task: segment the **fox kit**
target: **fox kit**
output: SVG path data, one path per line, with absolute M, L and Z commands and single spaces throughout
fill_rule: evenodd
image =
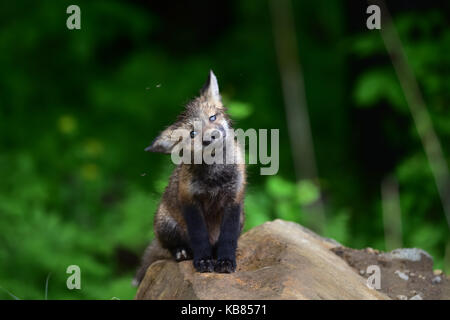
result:
M 234 272 L 236 268 L 236 255 L 237 241 L 244 223 L 244 213 L 243 206 L 246 177 L 242 151 L 239 144 L 235 139 L 231 126 L 231 121 L 222 102 L 216 77 L 211 70 L 207 80 L 200 92 L 200 96 L 188 103 L 176 122 L 163 131 L 145 151 L 170 153 L 183 144 L 190 155 L 185 159 L 193 160 L 198 152 L 203 153 L 211 144 L 224 149 L 229 147 L 236 158 L 232 164 L 225 160 L 221 163 L 208 164 L 203 161 L 183 161 L 173 171 L 154 218 L 155 239 L 146 250 L 134 282 L 139 285 L 147 269 L 154 261 L 171 256 L 177 261 L 192 259 L 195 269 L 200 272 L 214 272 L 227 273 Z M 176 132 L 184 130 L 187 134 L 184 139 L 177 139 Z M 200 146 L 196 150 L 195 145 Z

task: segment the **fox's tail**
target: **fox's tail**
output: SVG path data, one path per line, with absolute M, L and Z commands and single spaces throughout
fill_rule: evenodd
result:
M 132 282 L 132 286 L 138 286 L 144 277 L 149 266 L 154 262 L 158 260 L 168 259 L 172 258 L 170 252 L 162 247 L 156 237 L 148 246 L 145 251 L 142 260 L 141 264 L 136 273 L 135 277 Z

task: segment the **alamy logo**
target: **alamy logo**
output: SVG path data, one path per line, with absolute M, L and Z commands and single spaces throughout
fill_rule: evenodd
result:
M 366 273 L 370 275 L 367 280 L 366 284 L 368 288 L 373 289 L 377 289 L 377 290 L 381 289 L 381 274 L 379 266 L 375 265 L 369 265 L 367 268 Z
M 367 7 L 366 13 L 371 14 L 367 19 L 366 21 L 366 25 L 369 30 L 377 29 L 381 29 L 381 11 L 379 6 L 377 5 L 371 5 Z
M 77 289 L 81 289 L 81 271 L 79 266 L 77 265 L 70 265 L 69 267 L 68 265 L 66 272 L 67 274 L 71 274 L 68 278 L 66 282 L 67 288 L 70 290 Z
M 66 25 L 69 30 L 77 29 L 77 30 L 81 29 L 81 11 L 79 6 L 75 5 L 71 5 L 67 7 L 66 12 L 68 14 L 72 14 L 67 18 Z
M 279 169 L 279 129 L 270 129 L 270 153 L 269 155 L 268 129 L 259 129 L 258 131 L 252 128 L 247 130 L 239 129 L 223 131 L 212 129 L 203 131 L 201 121 L 194 121 L 193 131 L 181 128 L 174 130 L 171 134 L 170 139 L 175 142 L 179 141 L 171 151 L 171 159 L 174 164 L 200 164 L 204 163 L 209 165 L 214 164 L 244 164 L 246 160 L 235 146 L 236 142 L 239 148 L 246 149 L 246 143 L 248 139 L 248 164 L 257 164 L 258 160 L 263 165 L 271 165 L 260 169 L 261 175 L 275 175 Z M 192 139 L 192 132 L 194 132 L 203 139 Z M 204 140 L 213 141 L 205 146 Z

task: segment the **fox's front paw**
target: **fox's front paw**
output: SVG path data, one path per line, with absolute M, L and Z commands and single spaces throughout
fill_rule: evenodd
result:
M 215 272 L 222 273 L 231 273 L 235 271 L 236 269 L 236 261 L 233 257 L 233 259 L 229 259 L 226 258 L 222 259 L 218 259 L 215 265 Z
M 202 259 L 194 259 L 193 263 L 195 268 L 198 272 L 213 272 L 214 270 L 214 261 L 210 258 L 204 258 Z

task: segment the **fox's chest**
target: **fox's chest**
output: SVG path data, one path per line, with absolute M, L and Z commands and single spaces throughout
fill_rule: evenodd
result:
M 224 210 L 227 204 L 231 203 L 234 201 L 239 183 L 237 173 L 228 171 L 227 174 L 213 175 L 199 179 L 193 179 L 191 183 L 191 191 L 194 197 L 202 207 L 202 211 L 208 231 L 210 243 L 214 245 L 217 241 L 220 234 L 220 228 Z
M 201 206 L 202 211 L 208 231 L 210 243 L 215 244 L 220 234 L 220 228 L 224 210 L 226 206 L 235 201 L 238 192 L 242 186 L 243 182 L 243 178 L 236 166 L 226 165 L 217 165 L 209 167 L 203 167 L 190 176 L 188 187 L 188 191 L 193 199 Z
M 221 196 L 232 194 L 235 186 L 231 183 L 224 183 L 221 185 L 212 185 L 205 183 L 201 181 L 194 181 L 190 184 L 192 195 L 197 198 L 199 197 L 204 198 L 202 197 L 213 199 L 215 199 Z
M 237 171 L 235 166 L 229 166 L 224 165 L 220 166 L 214 166 L 202 172 L 200 172 L 192 178 L 190 185 L 191 193 L 195 196 L 206 196 L 209 198 L 213 198 L 225 196 L 226 197 L 232 196 L 235 194 L 242 179 L 239 172 Z
M 216 243 L 220 235 L 220 228 L 223 215 L 224 199 L 222 198 L 215 199 L 214 197 L 209 199 L 203 199 L 200 203 L 202 207 L 202 212 L 207 229 L 208 230 L 209 240 L 212 245 Z

